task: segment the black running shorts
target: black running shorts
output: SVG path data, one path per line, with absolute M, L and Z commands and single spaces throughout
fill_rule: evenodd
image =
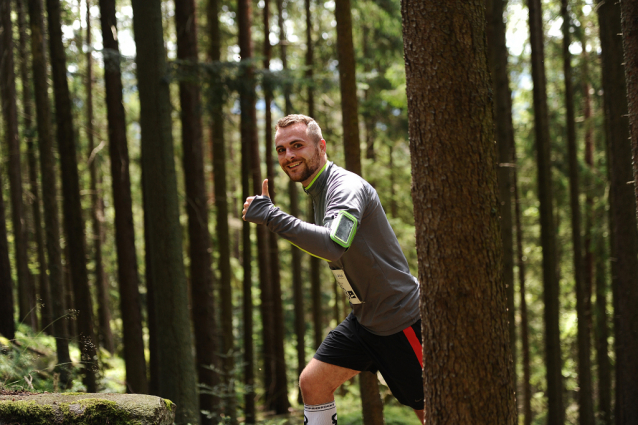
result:
M 421 319 L 401 332 L 387 336 L 381 336 L 373 334 L 360 325 L 351 312 L 345 320 L 329 333 L 316 352 L 314 358 L 323 362 L 359 371 L 381 372 L 392 393 L 400 403 L 408 406 L 416 410 L 422 410 L 424 406 L 422 367 Z

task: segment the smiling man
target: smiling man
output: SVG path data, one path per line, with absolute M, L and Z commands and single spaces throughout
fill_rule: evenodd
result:
M 327 161 L 326 143 L 315 120 L 305 115 L 290 115 L 278 121 L 275 142 L 279 164 L 292 181 L 300 182 L 313 201 L 316 225 L 305 222 L 282 211 L 273 205 L 268 195 L 267 179 L 264 181 L 262 195 L 247 198 L 243 212 L 243 220 L 264 225 L 305 252 L 326 261 L 353 308 L 351 314 L 328 335 L 300 376 L 299 383 L 304 402 L 305 425 L 336 425 L 337 419 L 334 392 L 340 385 L 362 371 L 380 372 L 396 398 L 403 404 L 412 407 L 423 423 L 423 398 L 421 328 L 419 312 L 419 287 L 417 281 L 410 273 L 408 265 L 374 188 L 361 177 Z

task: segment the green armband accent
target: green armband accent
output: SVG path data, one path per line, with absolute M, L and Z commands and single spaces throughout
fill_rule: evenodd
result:
M 333 241 L 345 248 L 349 248 L 355 236 L 357 228 L 357 220 L 353 215 L 342 209 L 332 223 L 330 236 Z

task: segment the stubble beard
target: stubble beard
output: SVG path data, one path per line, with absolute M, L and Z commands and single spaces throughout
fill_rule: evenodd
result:
M 292 181 L 297 182 L 303 182 L 310 178 L 315 172 L 319 167 L 320 163 L 321 153 L 318 145 L 314 156 L 308 160 L 304 159 L 301 160 L 302 163 L 298 167 L 305 165 L 306 168 L 304 172 L 297 177 L 293 177 L 288 169 L 284 168 L 285 172 Z

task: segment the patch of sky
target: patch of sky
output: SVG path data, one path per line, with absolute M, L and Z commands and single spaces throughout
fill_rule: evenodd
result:
M 240 53 L 240 49 L 238 45 L 232 45 L 228 46 L 228 53 L 227 55 L 230 61 L 234 61 L 238 62 L 242 59 L 241 58 L 239 54 Z
M 335 2 L 333 0 L 329 0 L 329 1 L 324 2 L 324 7 L 325 9 L 330 11 L 334 11 L 335 6 Z
M 279 71 L 283 70 L 283 66 L 282 62 L 280 58 L 275 58 L 270 60 L 270 70 L 273 71 Z
M 235 115 L 239 115 L 241 113 L 241 109 L 239 99 L 237 99 L 239 98 L 235 99 L 231 108 L 231 113 Z

